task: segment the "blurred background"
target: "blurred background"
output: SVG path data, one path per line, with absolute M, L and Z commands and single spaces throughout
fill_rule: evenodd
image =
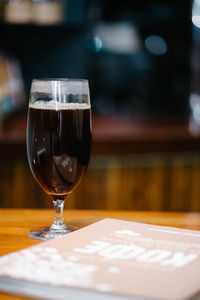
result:
M 200 211 L 200 0 L 165 1 L 160 0 L 124 1 L 88 0 L 11 0 L 0 2 L 0 30 L 1 34 L 0 45 L 0 207 L 13 207 L 40 208 L 51 207 L 51 201 L 34 180 L 27 162 L 25 142 L 26 118 L 31 80 L 35 78 L 68 77 L 89 79 L 93 116 L 93 144 L 91 160 L 85 177 L 79 186 L 68 198 L 66 206 L 72 208 L 193 211 Z

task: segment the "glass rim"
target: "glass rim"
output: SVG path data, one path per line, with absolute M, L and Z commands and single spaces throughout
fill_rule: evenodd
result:
M 38 81 L 43 82 L 41 81 L 46 82 L 60 82 L 58 81 L 63 82 L 73 81 L 76 82 L 88 82 L 88 80 L 87 79 L 71 78 L 36 78 L 31 81 L 33 82 L 40 82 Z

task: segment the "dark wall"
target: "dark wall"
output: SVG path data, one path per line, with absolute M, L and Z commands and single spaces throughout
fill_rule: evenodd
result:
M 190 90 L 190 59 L 192 35 L 191 24 L 191 1 L 186 0 L 178 1 L 145 0 L 141 1 L 99 1 L 69 0 L 64 23 L 56 26 L 17 25 L 2 23 L 0 25 L 1 37 L 0 50 L 17 57 L 21 64 L 23 76 L 25 83 L 27 98 L 32 78 L 53 77 L 68 77 L 89 78 L 94 112 L 101 114 L 109 114 L 113 113 L 144 116 L 153 115 L 187 115 L 188 109 L 188 98 Z M 137 34 L 140 44 L 139 50 L 131 52 L 115 51 L 115 48 L 108 49 L 102 44 L 98 47 L 99 40 L 102 42 L 101 37 L 96 36 L 96 28 L 100 25 L 113 26 L 120 23 L 128 23 L 130 28 L 132 27 Z M 147 49 L 148 38 L 153 36 L 158 38 L 154 41 L 156 49 L 163 46 L 168 48 L 164 53 L 160 54 L 153 53 Z M 123 37 L 119 35 L 119 44 L 123 42 Z M 112 34 L 109 39 L 112 41 Z

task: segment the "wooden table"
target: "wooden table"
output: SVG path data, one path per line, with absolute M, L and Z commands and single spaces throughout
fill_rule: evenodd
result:
M 156 153 L 194 151 L 200 151 L 200 126 L 188 119 L 176 118 L 139 118 L 124 116 L 111 115 L 107 116 L 98 116 L 94 115 L 92 120 L 93 138 L 92 153 L 96 155 L 108 154 L 143 153 Z M 22 157 L 26 156 L 25 138 L 26 124 L 26 113 L 21 116 L 7 119 L 0 133 L 0 153 L 10 159 Z
M 161 212 L 114 211 L 80 210 L 65 210 L 65 221 L 76 226 L 83 227 L 104 218 L 108 217 L 132 221 L 153 224 L 167 226 L 171 226 L 196 230 L 200 230 L 200 213 L 183 213 Z M 34 240 L 27 236 L 27 231 L 31 228 L 50 225 L 53 219 L 53 210 L 34 210 L 4 209 L 0 209 L 0 255 L 5 254 L 22 249 L 26 247 L 40 243 L 40 241 Z M 0 294 L 0 300 L 15 300 L 26 299 L 21 297 L 16 297 L 4 294 Z

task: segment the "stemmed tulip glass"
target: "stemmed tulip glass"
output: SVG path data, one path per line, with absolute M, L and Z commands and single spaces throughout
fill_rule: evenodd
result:
M 72 228 L 64 223 L 63 214 L 64 201 L 67 195 L 72 192 L 82 179 L 88 165 L 90 155 L 91 141 L 91 110 L 88 81 L 81 79 L 34 79 L 32 83 L 29 102 L 26 139 L 28 160 L 30 168 L 34 177 L 37 182 L 53 201 L 55 216 L 53 224 L 49 227 L 38 230 L 30 230 L 28 234 L 32 238 L 44 240 L 55 238 L 72 231 Z

